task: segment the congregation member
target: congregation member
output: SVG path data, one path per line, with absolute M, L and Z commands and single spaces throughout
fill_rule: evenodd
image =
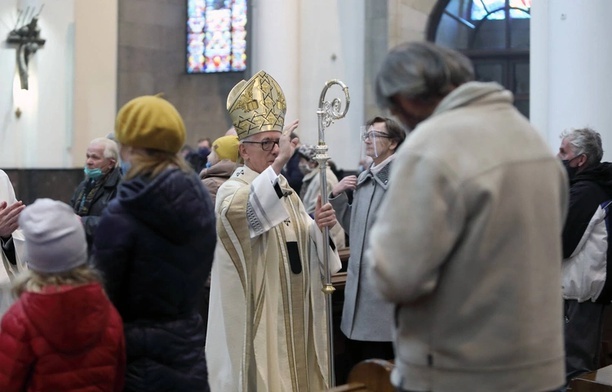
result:
M 394 330 L 395 362 L 391 380 L 399 391 L 550 391 L 564 384 L 564 367 L 561 278 L 561 235 L 567 207 L 567 177 L 561 165 L 539 134 L 514 106 L 512 93 L 494 82 L 475 82 L 472 64 L 466 57 L 452 50 L 424 42 L 413 42 L 393 48 L 384 59 L 376 81 L 377 100 L 380 106 L 391 111 L 411 133 L 398 152 L 391 170 L 390 185 L 371 232 L 368 256 L 373 265 L 371 275 L 377 289 L 384 298 L 396 305 Z
M 303 180 L 304 174 L 299 168 L 300 156 L 298 150 L 301 145 L 301 142 L 298 133 L 293 131 L 290 137 L 291 140 L 295 140 L 296 148 L 293 155 L 285 165 L 281 173 L 287 180 L 291 188 L 299 195 L 301 192 L 301 188 L 303 184 Z
M 583 373 L 596 370 L 599 366 L 599 357 L 605 308 L 612 298 L 612 293 L 606 282 L 606 277 L 608 248 L 607 231 L 601 232 L 600 227 L 605 226 L 604 215 L 607 214 L 604 203 L 609 203 L 612 199 L 612 165 L 608 162 L 601 162 L 603 155 L 602 141 L 599 133 L 590 128 L 569 129 L 562 133 L 558 156 L 565 166 L 569 179 L 569 209 L 563 232 L 563 279 L 562 284 L 564 301 L 566 376 L 567 382 Z M 602 225 L 594 225 L 598 218 Z
M 203 184 L 209 192 L 211 196 L 214 205 L 216 200 L 216 196 L 218 189 L 233 173 L 236 168 L 239 157 L 239 141 L 237 136 L 230 135 L 226 135 L 215 140 L 212 145 L 212 149 L 208 157 L 208 163 L 211 165 L 200 172 L 200 177 Z
M 322 259 L 327 251 L 332 272 L 340 269 L 340 261 L 328 238 L 324 239 L 321 233 L 322 227 L 332 227 L 336 222 L 334 211 L 329 203 L 316 206 L 314 221 L 306 212 L 298 196 L 280 173 L 296 148 L 297 140 L 290 140 L 290 134 L 298 125 L 297 120 L 283 130 L 286 102 L 280 85 L 268 74 L 261 70 L 247 81 L 240 81 L 229 93 L 227 107 L 240 141 L 239 152 L 245 163 L 218 189 L 216 207 L 219 243 L 216 250 L 212 274 L 209 320 L 206 348 L 209 369 L 211 390 L 218 392 L 228 391 L 322 391 L 330 386 L 328 356 L 327 321 L 325 299 L 322 289 Z
M 397 150 L 406 138 L 405 132 L 398 123 L 388 118 L 376 117 L 366 122 L 366 131 L 362 136 L 366 156 L 372 158 L 372 163 L 357 176 L 352 175 L 342 178 L 338 184 L 331 188 L 330 202 L 334 208 L 340 224 L 349 233 L 350 249 L 340 331 L 346 336 L 347 370 L 364 360 L 372 358 L 393 359 L 392 331 L 394 323 L 394 305 L 381 297 L 376 290 L 373 283 L 366 274 L 372 263 L 365 253 L 371 228 L 376 219 L 377 213 L 390 185 L 389 176 Z M 350 204 L 346 191 L 353 191 L 353 200 Z
M 141 96 L 128 102 L 119 110 L 116 120 L 115 136 L 121 146 L 120 155 L 129 168 L 119 188 L 117 197 L 110 202 L 101 219 L 94 241 L 94 260 L 103 275 L 108 295 L 124 320 L 127 356 L 126 391 L 208 391 L 204 325 L 198 310 L 204 284 L 210 272 L 216 242 L 214 210 L 210 197 L 195 173 L 178 153 L 185 140 L 186 133 L 182 118 L 173 105 L 159 96 Z
M 80 217 L 85 230 L 90 251 L 93 243 L 93 238 L 101 215 L 108 204 L 117 194 L 117 188 L 121 179 L 121 172 L 119 168 L 119 154 L 116 142 L 106 137 L 92 139 L 86 151 L 85 178 L 77 187 L 70 201 L 71 206 L 76 214 Z
M 314 216 L 315 209 L 318 198 L 321 194 L 322 189 L 321 178 L 319 163 L 315 160 L 316 150 L 314 145 L 301 144 L 296 150 L 300 158 L 299 163 L 299 169 L 304 174 L 302 186 L 299 194 L 306 211 L 311 217 Z M 337 249 L 340 250 L 346 248 L 345 233 L 341 225 L 337 224 L 330 229 L 329 233 Z M 338 183 L 338 179 L 332 170 L 330 165 L 326 165 L 326 171 L 327 191 L 331 190 Z
M 29 269 L 20 273 L 13 284 L 18 299 L 2 318 L 0 329 L 0 390 L 4 392 L 38 391 L 42 392 L 71 391 L 123 392 L 125 368 L 125 349 L 122 319 L 107 297 L 101 285 L 99 275 L 87 262 L 87 244 L 83 226 L 68 204 L 49 199 L 38 199 L 20 213 L 19 224 L 25 237 L 25 255 Z

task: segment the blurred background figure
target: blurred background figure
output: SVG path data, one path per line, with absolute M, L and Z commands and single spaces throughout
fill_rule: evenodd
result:
M 121 146 L 121 159 L 130 165 L 119 188 L 118 197 L 111 202 L 100 221 L 94 242 L 94 261 L 103 274 L 108 295 L 122 316 L 126 335 L 127 357 L 126 391 L 208 391 L 204 324 L 198 311 L 204 285 L 210 271 L 216 242 L 214 210 L 210 197 L 195 173 L 178 154 L 185 141 L 185 128 L 182 118 L 173 105 L 158 96 L 142 96 L 129 101 L 118 113 L 116 121 L 116 137 Z
M 295 140 L 295 144 L 297 147 L 292 156 L 286 164 L 283 169 L 281 174 L 286 178 L 291 188 L 299 195 L 301 191 L 302 182 L 304 175 L 299 166 L 300 156 L 297 149 L 301 146 L 299 135 L 294 131 L 290 135 L 291 141 Z
M 99 275 L 88 263 L 87 245 L 84 229 L 78 218 L 67 204 L 49 199 L 38 199 L 20 214 L 19 223 L 25 237 L 26 258 L 29 269 L 22 272 L 15 281 L 14 289 L 18 299 L 3 317 L 0 329 L 0 390 L 5 392 L 41 390 L 48 391 L 79 391 L 91 390 L 115 392 L 123 391 L 125 372 L 125 347 L 122 320 L 104 292 Z
M 217 191 L 221 184 L 227 180 L 232 174 L 236 168 L 239 157 L 238 146 L 239 148 L 239 140 L 237 136 L 228 135 L 219 138 L 214 141 L 211 153 L 209 154 L 208 161 L 209 166 L 200 172 L 200 177 L 204 186 L 206 187 L 210 194 L 214 204 L 215 203 Z
M 206 166 L 208 161 L 208 156 L 211 151 L 211 142 L 210 138 L 203 138 L 198 140 L 197 144 L 197 148 L 193 151 L 189 152 L 186 157 L 186 160 L 196 173 L 200 173 Z
M 89 251 L 93 243 L 93 237 L 103 211 L 111 200 L 116 196 L 117 188 L 121 178 L 121 173 L 119 167 L 119 154 L 116 142 L 106 137 L 92 139 L 86 151 L 85 178 L 77 187 L 70 201 L 71 206 L 76 214 L 80 217 L 86 233 Z
M 377 213 L 389 187 L 389 175 L 395 157 L 395 153 L 407 136 L 401 126 L 391 118 L 375 117 L 367 122 L 362 138 L 365 148 L 365 153 L 372 161 L 358 177 L 351 175 L 343 178 L 332 188 L 330 201 L 344 230 L 349 233 L 350 250 L 341 325 L 341 329 L 346 337 L 346 372 L 362 360 L 374 358 L 394 359 L 392 340 L 394 305 L 380 297 L 371 280 L 367 278 L 366 272 L 371 266 L 371 262 L 366 253 L 370 230 L 377 217 Z M 353 200 L 349 202 L 347 191 L 353 191 Z M 344 382 L 344 377 L 339 376 L 339 382 Z
M 300 197 L 304 205 L 306 212 L 312 217 L 314 217 L 317 199 L 321 194 L 321 176 L 318 163 L 314 159 L 316 153 L 314 145 L 310 145 L 302 144 L 297 150 L 299 158 L 299 168 L 303 175 Z M 338 250 L 346 248 L 345 233 L 341 225 L 337 224 L 329 230 L 329 232 Z M 329 166 L 326 166 L 326 172 L 327 188 L 328 192 L 338 183 L 338 179 Z

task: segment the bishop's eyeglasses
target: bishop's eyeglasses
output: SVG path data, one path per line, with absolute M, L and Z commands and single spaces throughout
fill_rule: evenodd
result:
M 260 144 L 261 147 L 263 151 L 271 151 L 274 147 L 274 145 L 279 145 L 280 139 L 273 140 L 271 139 L 265 139 L 263 140 L 258 142 L 254 141 L 242 141 L 242 143 L 253 144 Z

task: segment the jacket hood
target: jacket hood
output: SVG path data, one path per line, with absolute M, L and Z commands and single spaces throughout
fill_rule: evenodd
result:
M 119 186 L 117 197 L 118 203 L 137 219 L 169 239 L 178 244 L 189 241 L 190 233 L 197 232 L 210 224 L 214 212 L 211 199 L 195 173 L 187 173 L 177 168 L 169 168 L 154 178 L 139 176 L 123 182 Z M 118 208 L 116 204 L 110 204 L 109 209 L 111 213 Z
M 24 304 L 23 309 L 34 326 L 49 343 L 53 347 L 59 352 L 68 353 L 77 352 L 88 349 L 99 343 L 102 334 L 106 331 L 110 315 L 110 303 L 100 285 L 95 283 L 79 286 L 63 286 L 59 288 L 54 287 L 43 293 L 26 292 L 20 297 Z M 51 320 L 62 320 L 52 322 Z
M 210 177 L 219 177 L 228 178 L 232 176 L 234 170 L 240 165 L 230 160 L 221 160 L 214 165 L 209 168 L 203 169 L 200 173 L 200 178 L 203 179 Z
M 570 186 L 583 181 L 591 181 L 597 183 L 612 199 L 612 163 L 607 162 L 603 162 L 591 168 L 587 168 L 582 172 L 578 173 L 570 182 Z
M 458 87 L 449 93 L 440 103 L 433 112 L 432 117 L 439 113 L 468 105 L 474 101 L 486 98 L 489 100 L 498 100 L 501 102 L 513 102 L 513 96 L 511 92 L 504 89 L 504 87 L 494 82 L 468 82 Z

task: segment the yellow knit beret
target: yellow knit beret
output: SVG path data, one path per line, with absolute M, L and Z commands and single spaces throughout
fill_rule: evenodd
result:
M 227 135 L 229 136 L 224 136 L 217 139 L 213 142 L 212 148 L 220 160 L 227 159 L 235 163 L 238 159 L 239 153 L 239 140 L 237 136 L 233 135 Z
M 186 133 L 184 123 L 179 113 L 173 105 L 159 96 L 142 96 L 131 100 L 120 109 L 116 118 L 115 131 L 116 140 L 123 145 L 160 150 L 176 154 L 185 143 Z

